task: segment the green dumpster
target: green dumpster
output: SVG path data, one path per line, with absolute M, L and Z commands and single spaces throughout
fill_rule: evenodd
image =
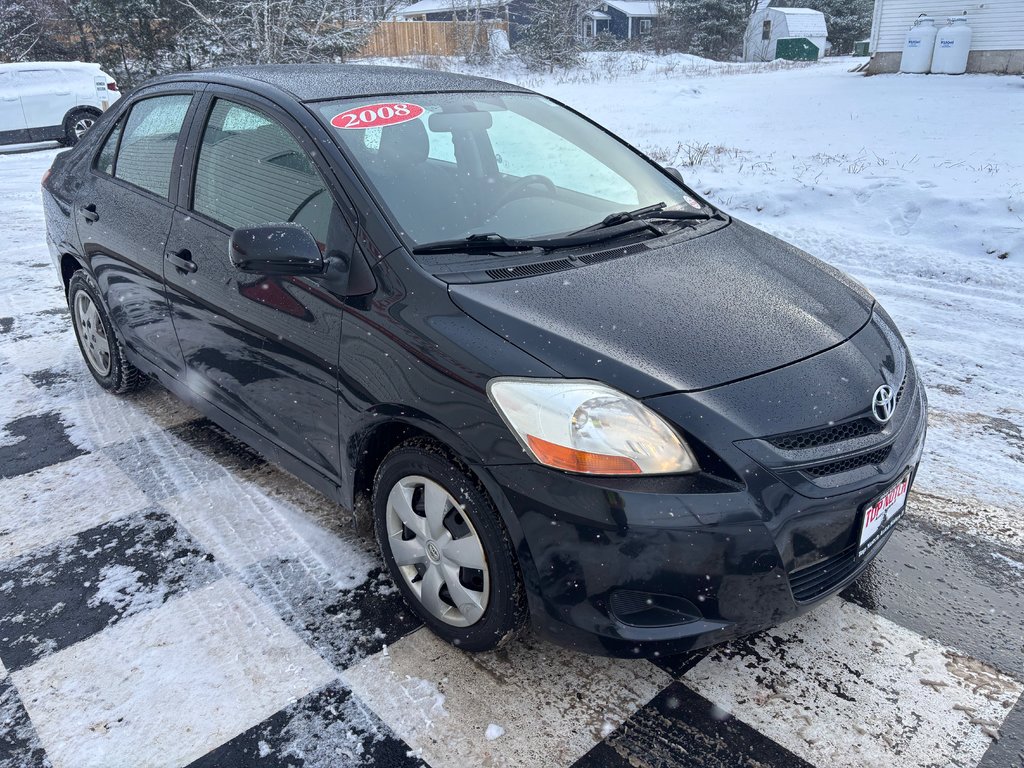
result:
M 870 40 L 863 40 L 855 42 L 853 50 L 853 56 L 869 56 L 869 50 Z
M 777 40 L 775 58 L 797 61 L 816 61 L 819 57 L 819 48 L 806 38 L 781 38 Z

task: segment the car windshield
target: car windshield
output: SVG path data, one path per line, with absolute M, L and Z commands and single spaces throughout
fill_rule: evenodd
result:
M 530 94 L 461 93 L 351 99 L 317 105 L 321 115 L 356 162 L 401 231 L 415 245 L 492 233 L 508 238 L 540 238 L 575 232 L 597 224 L 611 214 L 663 204 L 668 208 L 695 205 L 685 190 L 652 164 L 595 125 L 542 96 Z

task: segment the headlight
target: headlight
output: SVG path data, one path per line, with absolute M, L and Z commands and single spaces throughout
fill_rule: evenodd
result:
M 688 446 L 662 418 L 638 401 L 612 388 L 598 382 L 579 380 L 496 378 L 487 383 L 488 396 L 527 452 L 540 464 L 573 472 L 598 475 L 628 475 L 685 473 L 697 471 L 699 466 Z

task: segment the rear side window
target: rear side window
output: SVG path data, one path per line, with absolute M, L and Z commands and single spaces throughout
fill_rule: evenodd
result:
M 232 229 L 263 224 L 294 222 L 305 226 L 321 244 L 328 242 L 334 203 L 326 185 L 307 155 L 283 126 L 254 109 L 219 98 L 215 103 L 203 134 L 195 176 L 193 210 Z
M 121 120 L 110 133 L 101 150 L 97 159 L 96 166 L 97 170 L 105 174 L 110 175 L 114 175 L 116 154 L 118 143 L 124 122 Z
M 23 70 L 18 73 L 18 79 L 22 82 L 27 84 L 50 85 L 56 86 L 60 83 L 60 79 L 57 70 L 49 69 L 39 69 L 35 70 Z
M 160 196 L 168 198 L 173 161 L 179 135 L 192 97 L 178 94 L 150 98 L 135 104 L 125 122 L 114 169 L 114 176 Z

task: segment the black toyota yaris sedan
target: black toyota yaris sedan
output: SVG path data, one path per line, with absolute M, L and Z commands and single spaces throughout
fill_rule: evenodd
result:
M 49 248 L 60 275 L 85 361 L 100 386 L 120 394 L 155 379 L 227 430 L 342 504 L 372 515 L 382 555 L 406 600 L 433 632 L 467 650 L 491 649 L 528 623 L 557 642 L 591 652 L 618 655 L 671 653 L 713 643 L 791 618 L 852 582 L 884 545 L 901 514 L 921 455 L 926 427 L 926 397 L 905 345 L 892 320 L 860 284 L 798 249 L 732 218 L 685 186 L 678 172 L 665 169 L 585 117 L 546 97 L 500 82 L 428 71 L 364 66 L 265 66 L 183 74 L 154 80 L 117 102 L 75 149 L 58 155 L 43 185 Z

